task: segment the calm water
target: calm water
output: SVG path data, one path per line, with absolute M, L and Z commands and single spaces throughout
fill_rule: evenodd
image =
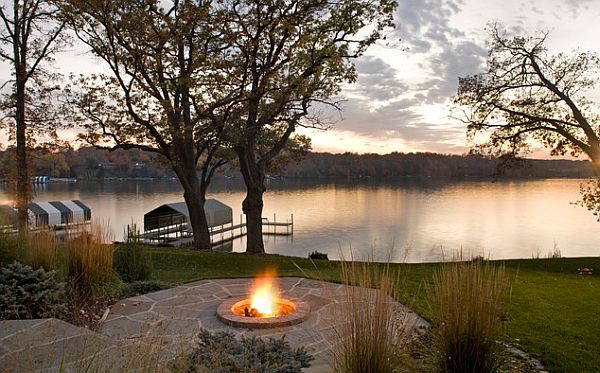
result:
M 486 181 L 449 183 L 385 182 L 370 180 L 317 181 L 311 180 L 283 180 L 271 181 L 266 195 L 264 216 L 273 219 L 273 214 L 277 214 L 277 220 L 287 220 L 293 212 L 295 225 L 293 237 L 265 237 L 266 252 L 306 257 L 313 250 L 329 253 L 330 258 L 337 258 L 342 251 L 348 256 L 351 249 L 360 258 L 374 250 L 376 259 L 413 262 L 430 261 L 451 257 L 461 250 L 465 253 L 481 254 L 495 259 L 545 256 L 556 247 L 566 256 L 600 256 L 599 237 L 600 225 L 588 211 L 569 203 L 578 200 L 579 180 L 555 180 L 490 182 Z M 164 203 L 182 201 L 182 191 L 177 181 L 121 181 L 98 183 L 50 184 L 37 190 L 37 200 L 80 199 L 90 207 L 94 216 L 110 221 L 116 239 L 122 239 L 124 226 L 132 221 L 142 228 L 144 213 Z M 239 221 L 244 190 L 240 181 L 216 181 L 209 194 L 232 207 L 235 222 Z M 233 251 L 244 251 L 246 242 L 240 238 L 233 243 Z M 5 189 L 0 189 L 0 203 L 7 203 L 8 196 Z

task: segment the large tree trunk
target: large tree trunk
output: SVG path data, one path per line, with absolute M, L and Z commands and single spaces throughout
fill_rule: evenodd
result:
M 242 204 L 243 211 L 246 216 L 247 234 L 247 243 L 246 252 L 252 254 L 261 254 L 265 252 L 262 231 L 263 195 L 266 189 L 264 185 L 265 176 L 264 169 L 255 161 L 253 151 L 249 148 L 241 147 L 236 150 L 240 163 L 240 170 L 243 176 L 247 191 L 246 196 Z
M 29 224 L 28 217 L 28 204 L 30 200 L 32 187 L 30 179 L 27 155 L 26 127 L 25 106 L 25 97 L 26 99 L 25 86 L 26 74 L 23 68 L 17 68 L 16 81 L 16 115 L 15 119 L 16 123 L 16 183 L 15 193 L 18 216 L 17 221 L 19 233 L 22 235 L 27 232 Z
M 194 248 L 201 250 L 211 250 L 211 245 L 210 236 L 206 214 L 204 209 L 205 199 L 205 192 L 206 188 L 201 188 L 200 184 L 200 180 L 196 172 L 195 167 L 185 169 L 174 167 L 175 171 L 184 190 L 184 198 L 187 206 L 194 239 Z
M 242 205 L 243 211 L 246 216 L 247 232 L 247 245 L 246 252 L 253 254 L 261 254 L 265 252 L 262 231 L 263 196 L 265 189 L 265 187 L 261 185 L 247 189 L 247 193 Z
M 211 250 L 211 245 L 208 224 L 205 211 L 204 209 L 205 197 L 192 191 L 184 191 L 184 198 L 188 208 L 194 239 L 194 247 L 201 250 Z

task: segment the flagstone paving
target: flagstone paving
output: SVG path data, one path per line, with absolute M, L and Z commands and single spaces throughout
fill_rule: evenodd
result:
M 315 357 L 311 367 L 304 371 L 311 373 L 331 371 L 331 350 L 337 338 L 337 333 L 344 322 L 341 312 L 347 300 L 348 286 L 300 278 L 280 278 L 280 284 L 283 297 L 293 300 L 302 300 L 310 305 L 310 314 L 306 321 L 292 326 L 267 329 L 250 329 L 230 327 L 218 320 L 215 313 L 220 303 L 228 299 L 246 295 L 253 279 L 231 279 L 203 280 L 161 291 L 125 299 L 113 306 L 107 319 L 97 333 L 54 319 L 11 321 L 0 321 L 0 372 L 15 372 L 38 371 L 42 372 L 119 371 L 142 371 L 148 367 L 168 367 L 169 361 L 193 347 L 195 337 L 201 328 L 213 331 L 229 330 L 238 336 L 285 337 L 292 347 L 303 347 Z M 426 327 L 426 322 L 404 306 L 397 304 L 397 322 L 402 323 L 414 333 Z M 364 289 L 367 293 L 377 291 Z

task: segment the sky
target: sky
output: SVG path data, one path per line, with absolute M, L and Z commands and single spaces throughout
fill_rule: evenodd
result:
M 409 152 L 435 152 L 453 154 L 468 153 L 465 124 L 449 118 L 450 98 L 455 94 L 459 77 L 484 71 L 487 52 L 485 26 L 491 22 L 501 22 L 506 29 L 517 34 L 531 34 L 542 29 L 550 32 L 547 43 L 551 53 L 568 52 L 576 49 L 600 52 L 600 0 L 398 0 L 399 5 L 395 13 L 396 28 L 388 36 L 386 44 L 380 43 L 370 48 L 366 54 L 355 61 L 358 74 L 358 82 L 343 87 L 342 96 L 344 100 L 341 113 L 325 113 L 331 124 L 327 131 L 300 130 L 312 138 L 313 151 L 370 153 Z M 98 70 L 99 62 L 76 48 L 57 56 L 56 65 L 64 73 L 86 73 Z M 0 65 L 0 81 L 4 81 L 10 73 L 6 65 Z M 548 157 L 548 151 L 537 149 L 533 155 L 542 158 Z M 594 94 L 600 100 L 600 90 Z

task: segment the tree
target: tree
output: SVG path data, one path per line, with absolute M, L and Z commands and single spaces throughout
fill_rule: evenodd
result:
M 585 154 L 596 167 L 600 166 L 600 145 L 598 127 L 598 105 L 586 98 L 585 93 L 597 87 L 600 69 L 600 59 L 596 54 L 584 52 L 550 55 L 545 47 L 546 33 L 533 37 L 507 37 L 495 24 L 491 30 L 490 48 L 487 73 L 459 78 L 458 93 L 454 101 L 462 110 L 462 118 L 468 125 L 468 138 L 473 141 L 474 148 L 479 151 L 499 153 L 517 156 L 529 150 L 534 142 L 550 149 L 552 155 L 564 155 L 568 153 L 574 156 Z
M 4 115 L 3 123 L 8 123 L 11 127 L 11 137 L 16 140 L 16 174 L 13 186 L 18 214 L 18 227 L 20 232 L 24 232 L 28 225 L 28 215 L 27 206 L 32 197 L 30 176 L 31 172 L 28 149 L 32 144 L 36 132 L 43 131 L 55 137 L 56 133 L 57 117 L 53 108 L 53 94 L 58 88 L 54 81 L 56 77 L 43 68 L 44 63 L 50 61 L 57 50 L 63 46 L 67 40 L 63 33 L 66 24 L 58 18 L 58 10 L 53 0 L 14 0 L 8 8 L 4 5 L 0 6 L 0 60 L 11 65 L 13 79 L 6 82 L 0 89 L 11 86 L 11 93 L 4 96 L 0 104 L 0 110 Z
M 585 155 L 591 160 L 596 177 L 600 176 L 599 105 L 586 97 L 586 93 L 598 88 L 600 68 L 600 59 L 597 54 L 586 52 L 550 55 L 545 46 L 547 32 L 533 37 L 518 36 L 509 38 L 495 24 L 491 29 L 490 51 L 488 61 L 488 71 L 483 74 L 459 78 L 458 94 L 455 98 L 455 104 L 464 109 L 462 118 L 468 125 L 468 136 L 473 142 L 475 151 L 500 154 L 509 163 L 522 153 L 528 151 L 534 142 L 552 150 L 550 155 Z M 598 215 L 600 211 L 600 181 L 593 180 L 588 186 L 581 186 L 583 200 L 579 203 Z
M 265 172 L 286 147 L 292 144 L 305 151 L 308 147 L 307 139 L 293 135 L 298 127 L 312 127 L 325 128 L 317 110 L 325 105 L 339 108 L 334 97 L 341 91 L 341 84 L 355 82 L 356 74 L 352 60 L 363 54 L 368 47 L 382 37 L 382 31 L 393 25 L 392 14 L 397 3 L 390 0 L 356 0 L 340 1 L 318 0 L 238 0 L 222 2 L 226 13 L 222 29 L 226 39 L 231 41 L 223 55 L 223 60 L 219 69 L 226 78 L 223 88 L 235 100 L 210 114 L 214 122 L 225 126 L 224 137 L 235 151 L 247 190 L 242 207 L 247 219 L 247 253 L 263 253 L 262 226 L 263 195 L 265 191 Z
M 217 128 L 212 126 L 208 114 L 232 99 L 220 93 L 221 82 L 218 66 L 225 40 L 219 30 L 220 20 L 223 16 L 221 9 L 214 8 L 211 1 L 107 0 L 74 0 L 63 7 L 78 37 L 110 68 L 111 76 L 97 75 L 81 78 L 77 85 L 81 93 L 76 102 L 87 120 L 86 125 L 87 132 L 83 137 L 89 144 L 110 149 L 138 149 L 159 154 L 174 171 L 182 185 L 193 232 L 195 247 L 203 249 L 210 249 L 210 238 L 204 205 L 207 188 L 216 170 L 227 162 L 227 154 Z

